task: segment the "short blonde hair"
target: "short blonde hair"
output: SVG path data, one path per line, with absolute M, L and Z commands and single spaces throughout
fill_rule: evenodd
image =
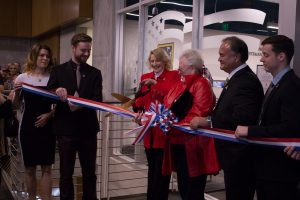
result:
M 148 57 L 148 65 L 150 62 L 151 55 L 154 55 L 157 60 L 158 61 L 159 61 L 163 62 L 164 66 L 165 69 L 167 70 L 171 70 L 172 68 L 171 62 L 169 57 L 165 51 L 161 48 L 157 48 L 151 51 L 150 52 L 149 56 Z

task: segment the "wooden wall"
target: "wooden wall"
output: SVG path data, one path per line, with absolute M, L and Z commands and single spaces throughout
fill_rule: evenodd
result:
M 31 16 L 32 0 L 10 0 L 6 1 L 1 1 L 0 12 L 0 36 L 13 37 L 30 37 L 32 36 L 31 31 L 32 27 L 31 20 Z
M 86 21 L 92 19 L 93 14 L 92 12 L 93 0 L 36 0 L 32 0 L 32 36 L 35 37 L 40 35 L 50 30 L 54 30 L 64 26 L 75 24 Z
M 6 1 L 2 0 L 0 8 L 0 36 L 17 37 L 25 37 L 34 38 L 55 30 L 59 30 L 60 27 L 71 25 L 75 25 L 92 19 L 93 14 L 92 12 L 93 4 L 93 0 L 12 0 Z
M 60 58 L 60 35 L 58 31 L 54 31 L 46 34 L 38 38 L 37 42 L 48 45 L 51 49 L 53 54 L 53 59 L 54 57 L 55 64 L 59 64 Z
M 33 42 L 38 42 L 46 44 L 52 49 L 54 57 L 59 64 L 60 59 L 60 29 L 63 27 L 72 26 L 74 27 L 78 24 L 91 20 L 93 16 L 93 0 L 2 0 L 0 8 L 0 37 L 16 38 L 27 38 Z

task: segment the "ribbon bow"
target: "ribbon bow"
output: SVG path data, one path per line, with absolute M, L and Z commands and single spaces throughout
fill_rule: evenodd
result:
M 168 131 L 169 132 L 173 124 L 178 122 L 178 119 L 171 110 L 167 109 L 164 105 L 160 104 L 151 104 L 150 109 L 153 113 L 155 110 L 152 109 L 156 109 L 156 111 L 157 114 L 152 125 L 152 127 L 156 127 L 157 125 L 166 135 Z

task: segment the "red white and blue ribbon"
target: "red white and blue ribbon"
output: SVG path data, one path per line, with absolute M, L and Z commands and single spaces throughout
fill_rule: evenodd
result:
M 185 125 L 173 125 L 173 128 L 180 130 L 187 133 L 199 135 L 227 141 L 244 144 L 252 144 L 268 146 L 273 147 L 280 147 L 293 146 L 297 149 L 296 150 L 300 151 L 300 138 L 258 138 L 256 137 L 238 138 L 234 135 L 234 131 L 225 130 L 223 129 L 207 128 L 203 128 L 195 130 L 192 130 L 189 126 Z
M 110 112 L 117 115 L 133 118 L 135 118 L 137 114 L 128 110 L 126 110 L 117 106 L 112 105 L 104 103 L 94 101 L 82 98 L 69 95 L 68 94 L 67 101 L 80 106 L 103 111 Z M 55 94 L 55 93 L 47 91 L 31 85 L 24 83 L 22 85 L 22 89 L 26 91 L 57 100 L 61 99 Z
M 141 129 L 140 133 L 138 135 L 133 143 L 133 144 L 140 143 L 143 139 L 148 130 L 152 125 L 153 127 L 153 124 L 156 118 L 156 114 L 154 113 L 150 113 L 152 114 L 145 114 L 145 115 L 148 119 L 146 123 L 142 126 L 138 127 L 133 131 L 127 132 L 127 134 L 131 134 L 138 131 L 135 131 L 137 130 Z
M 138 133 L 138 132 L 141 128 L 142 130 L 138 135 L 133 143 L 134 144 L 141 142 L 150 127 L 154 127 L 158 126 L 165 134 L 171 129 L 173 124 L 178 122 L 178 120 L 172 112 L 172 111 L 164 107 L 164 105 L 156 103 L 157 104 L 152 103 L 150 106 L 149 111 L 146 112 L 145 115 L 149 120 L 146 125 L 139 127 L 128 132 L 125 134 L 129 134 Z
M 175 125 L 176 119 L 172 118 L 170 113 L 168 113 L 164 107 L 161 107 L 160 112 L 161 115 L 157 115 L 153 110 L 149 113 L 145 113 L 146 118 L 144 118 L 143 123 L 144 125 L 135 129 L 130 132 L 135 132 L 140 131 L 134 143 L 141 142 L 150 127 L 157 124 L 159 121 L 163 122 L 161 126 L 164 131 L 168 131 L 170 126 L 180 130 L 187 133 L 200 135 L 214 138 L 233 142 L 245 144 L 253 144 L 271 146 L 275 147 L 279 147 L 294 146 L 296 150 L 300 151 L 300 138 L 240 138 L 236 138 L 233 131 L 224 130 L 218 129 L 203 129 L 191 130 L 189 126 L 179 125 Z M 103 111 L 110 112 L 114 114 L 126 117 L 136 118 L 137 114 L 133 112 L 124 109 L 117 106 L 112 105 L 94 101 L 68 95 L 67 100 L 72 103 L 80 106 Z M 31 85 L 23 83 L 22 85 L 22 89 L 29 92 L 54 99 L 59 100 L 58 96 L 52 92 L 47 91 Z M 173 122 L 166 122 L 167 119 L 173 120 Z
M 178 123 L 178 119 L 173 113 L 170 109 L 168 109 L 162 104 L 154 104 L 152 103 L 150 107 L 150 113 L 157 113 L 153 124 L 152 125 L 153 127 L 158 126 L 165 134 L 169 131 L 171 130 L 173 124 Z

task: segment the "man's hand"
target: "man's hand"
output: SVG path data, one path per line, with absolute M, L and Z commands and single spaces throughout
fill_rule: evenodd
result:
M 289 157 L 296 160 L 300 160 L 300 151 L 296 151 L 295 148 L 296 147 L 290 146 L 289 146 L 285 148 L 284 151 Z
M 206 117 L 194 117 L 190 122 L 190 128 L 194 130 L 200 127 L 205 127 L 209 126 L 208 121 Z
M 247 137 L 248 135 L 248 126 L 237 126 L 235 133 L 235 135 L 237 138 L 242 137 Z
M 76 111 L 82 108 L 81 107 L 81 106 L 76 105 L 70 102 L 68 102 L 69 107 L 72 112 Z
M 55 92 L 57 96 L 59 96 L 61 101 L 66 101 L 67 97 L 67 90 L 64 88 L 61 87 L 57 88 Z
M 52 114 L 50 111 L 49 113 L 45 113 L 40 115 L 37 117 L 37 122 L 36 120 L 35 125 L 38 129 L 40 127 L 44 127 L 50 118 L 51 118 Z

